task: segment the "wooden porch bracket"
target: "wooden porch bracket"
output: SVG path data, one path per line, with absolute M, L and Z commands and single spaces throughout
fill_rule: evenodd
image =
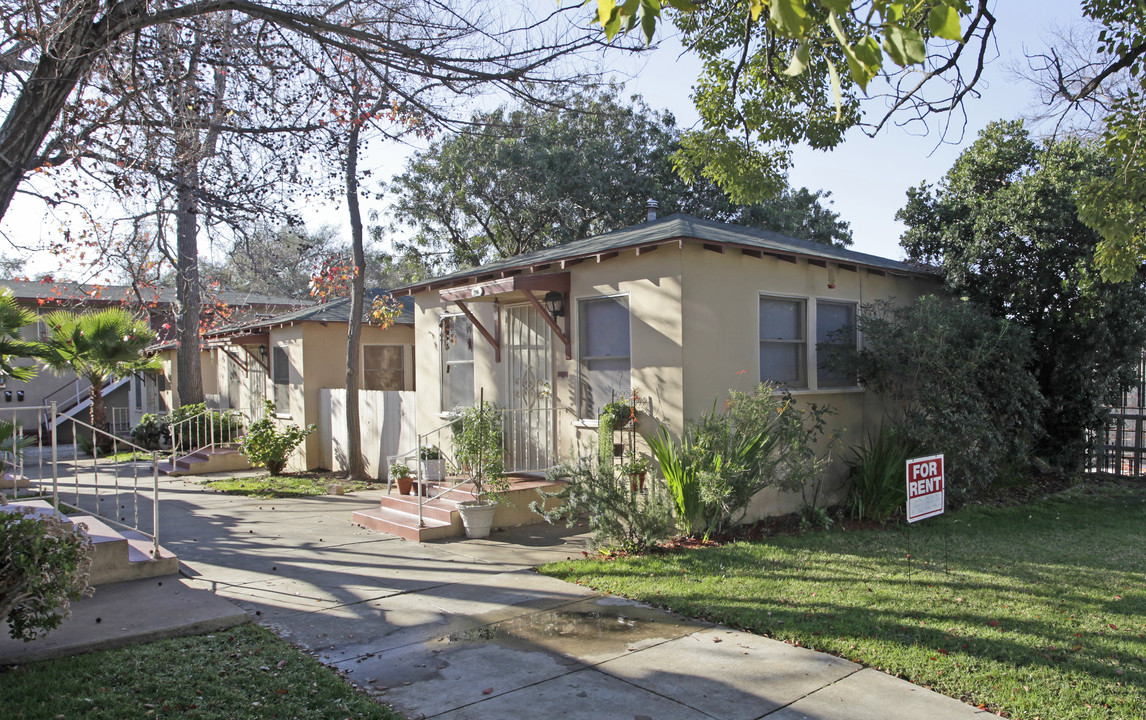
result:
M 501 350 L 499 338 L 500 334 L 500 312 L 495 309 L 495 322 L 494 333 L 492 333 L 480 322 L 464 302 L 460 300 L 453 300 L 462 312 L 494 348 L 495 352 L 495 362 L 501 363 Z
M 560 329 L 548 310 L 542 304 L 531 291 L 526 291 L 524 294 L 526 298 L 537 310 L 542 318 L 565 347 L 565 358 L 568 360 L 572 359 L 571 346 L 569 338 L 569 332 L 570 314 L 568 306 L 568 293 L 562 293 L 563 297 L 563 302 L 566 307 L 565 316 L 565 330 Z
M 234 361 L 237 366 L 245 373 L 249 372 L 249 366 L 247 361 L 236 354 L 228 347 L 220 347 L 219 350 Z
M 268 359 L 260 356 L 257 352 L 253 350 L 251 345 L 242 345 L 247 355 L 251 357 L 254 361 L 264 368 L 268 375 L 271 373 Z

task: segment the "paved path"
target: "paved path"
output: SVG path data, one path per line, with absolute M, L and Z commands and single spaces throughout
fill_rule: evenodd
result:
M 363 530 L 348 523 L 352 510 L 374 503 L 378 492 L 307 499 L 260 501 L 213 493 L 186 479 L 166 479 L 160 508 L 163 544 L 176 552 L 196 582 L 241 605 L 258 620 L 322 659 L 411 718 L 492 720 L 517 717 L 655 720 L 729 719 L 904 720 L 969 718 L 988 715 L 962 703 L 839 658 L 671 614 L 536 574 L 529 568 L 543 561 L 580 555 L 586 536 L 540 525 L 496 534 L 489 540 L 417 544 Z

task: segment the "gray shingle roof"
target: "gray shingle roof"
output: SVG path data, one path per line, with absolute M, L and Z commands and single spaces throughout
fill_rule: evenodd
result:
M 773 232 L 707 220 L 681 214 L 675 214 L 635 226 L 507 258 L 402 287 L 395 290 L 412 291 L 469 279 L 476 276 L 550 263 L 682 238 L 756 249 L 769 252 L 815 258 L 903 274 L 933 276 L 939 274 L 937 269 L 786 236 Z
M 0 286 L 10 289 L 16 299 L 41 299 L 52 300 L 93 299 L 114 302 L 135 298 L 131 286 L 84 284 L 67 281 L 12 280 L 0 280 Z M 236 306 L 261 305 L 291 307 L 312 304 L 313 301 L 252 293 L 229 291 L 219 291 L 211 295 L 229 305 Z M 176 290 L 172 288 L 158 288 L 153 291 L 143 291 L 145 302 L 155 301 L 163 304 L 173 304 L 176 299 Z
M 248 322 L 217 329 L 207 334 L 207 336 L 223 335 L 238 332 L 249 332 L 299 322 L 323 322 L 348 323 L 350 315 L 350 298 L 340 298 L 327 302 L 313 305 L 252 322 Z M 407 296 L 396 298 L 403 308 L 395 323 L 412 325 L 414 321 L 413 311 L 414 305 L 412 298 Z M 366 289 L 363 313 L 363 322 L 369 322 L 371 305 L 373 298 L 389 291 L 382 289 Z

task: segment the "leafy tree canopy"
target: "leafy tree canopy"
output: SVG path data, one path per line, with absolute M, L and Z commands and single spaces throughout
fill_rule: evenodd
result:
M 703 127 L 685 134 L 676 160 L 686 179 L 703 177 L 715 182 L 737 202 L 757 202 L 782 190 L 792 144 L 803 143 L 821 149 L 836 147 L 854 125 L 873 135 L 894 117 L 920 118 L 957 109 L 978 80 L 995 21 L 984 0 L 921 0 L 909 3 L 886 0 L 714 0 L 695 4 L 689 0 L 596 0 L 596 19 L 609 39 L 639 26 L 647 42 L 651 42 L 663 9 L 679 31 L 682 44 L 704 64 L 693 96 Z M 859 102 L 871 92 L 885 94 L 888 101 L 877 116 L 865 118 Z
M 1106 402 L 1120 387 L 1126 370 L 1136 362 L 1146 339 L 1146 294 L 1141 273 L 1130 283 L 1113 283 L 1102 280 L 1094 256 L 1101 237 L 1080 219 L 1074 189 L 1111 176 L 1112 169 L 1100 150 L 1074 140 L 1039 143 L 1032 140 L 1021 122 L 996 122 L 984 130 L 976 142 L 963 153 L 935 189 L 925 184 L 909 191 L 908 203 L 897 215 L 908 227 L 901 241 L 910 259 L 940 264 L 948 285 L 957 293 L 978 303 L 994 316 L 1015 321 L 1029 329 L 1034 350 L 1030 367 L 1048 404 L 1042 416 L 1046 432 L 1039 449 L 1043 456 L 1065 467 L 1077 466 L 1084 458 L 1085 430 L 1101 426 Z
M 679 149 L 681 134 L 671 113 L 652 110 L 637 97 L 625 104 L 611 89 L 595 93 L 557 94 L 546 107 L 501 108 L 472 116 L 472 130 L 448 136 L 411 158 L 404 172 L 391 182 L 396 220 L 415 230 L 409 246 L 447 268 L 473 266 L 492 258 L 513 255 L 636 224 L 646 219 L 645 201 L 657 199 L 661 215 L 677 212 L 766 229 L 837 246 L 851 245 L 850 226 L 828 207 L 827 193 L 786 187 L 773 201 L 749 205 L 732 203 L 715 183 L 702 178 L 686 183 L 674 171 L 673 156 Z

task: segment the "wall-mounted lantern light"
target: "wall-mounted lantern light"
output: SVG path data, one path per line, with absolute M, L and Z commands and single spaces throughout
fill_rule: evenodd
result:
M 259 345 L 258 348 L 259 355 L 264 361 L 267 357 L 267 353 L 268 353 L 266 345 Z
M 563 292 L 555 291 L 548 291 L 544 297 L 544 302 L 554 320 L 565 315 L 564 298 Z

